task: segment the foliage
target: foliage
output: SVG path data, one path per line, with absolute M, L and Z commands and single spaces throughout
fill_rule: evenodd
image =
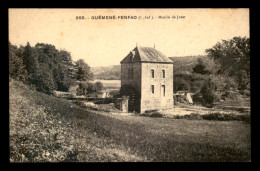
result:
M 17 47 L 13 45 L 9 42 L 9 77 L 19 80 L 23 82 L 27 82 L 28 76 L 28 74 L 26 68 L 23 64 L 23 59 L 19 56 L 18 55 L 18 51 Z
M 174 92 L 181 91 L 186 91 L 184 90 L 189 91 L 190 89 L 190 85 L 191 75 L 189 74 L 185 74 L 179 73 L 181 74 L 174 74 L 173 83 L 174 81 Z
M 207 59 L 207 56 L 203 56 L 199 55 L 197 56 L 191 56 L 175 57 L 169 57 L 174 63 L 174 74 L 184 73 L 189 74 L 191 74 L 193 71 L 193 66 L 194 68 L 197 64 L 198 59 L 202 59 L 205 63 Z
M 202 59 L 200 57 L 198 60 L 198 64 L 197 65 L 193 67 L 193 73 L 204 74 L 208 74 L 211 72 L 207 70 L 206 71 L 206 67 Z
M 96 82 L 95 81 L 95 85 L 94 83 L 96 91 L 100 91 L 103 90 L 104 86 L 103 85 L 100 81 Z
M 94 83 L 81 81 L 79 84 L 77 91 L 77 94 L 80 95 L 85 95 L 85 96 L 90 93 L 97 92 L 98 92 L 104 89 L 104 88 L 103 84 L 99 81 Z
M 216 93 L 217 87 L 214 81 L 213 82 L 211 78 L 210 78 L 206 80 L 205 81 L 203 87 L 201 89 L 200 93 L 201 93 L 204 105 L 211 107 L 213 104 L 214 103 L 220 100 L 220 98 L 218 94 Z
M 229 76 L 236 78 L 236 80 L 238 80 L 240 89 L 245 89 L 249 87 L 250 79 L 250 39 L 245 37 L 241 38 L 242 37 L 234 37 L 233 39 L 229 40 L 222 40 L 222 43 L 218 42 L 216 45 L 209 49 L 206 49 L 206 52 L 210 58 L 219 63 L 221 66 L 219 73 L 223 74 L 227 74 Z
M 205 74 L 201 75 L 203 74 L 198 74 L 194 73 L 191 75 L 190 86 L 190 91 L 194 93 L 198 93 L 203 85 L 206 79 L 208 79 L 209 76 Z
M 217 113 L 213 113 L 203 114 L 203 115 L 195 113 L 190 113 L 192 114 L 184 115 L 175 115 L 174 118 L 176 119 L 180 119 L 197 120 L 208 120 L 225 121 L 243 121 L 247 123 L 250 123 L 251 121 L 250 115 L 239 115 L 231 113 L 229 114 Z
M 150 117 L 159 118 L 159 117 L 163 117 L 163 115 L 162 114 L 158 112 L 155 112 L 151 114 Z
M 37 43 L 33 48 L 28 42 L 25 47 L 21 46 L 18 48 L 14 46 L 9 42 L 9 73 L 10 77 L 27 83 L 32 86 L 36 88 L 36 90 L 50 94 L 54 90 L 63 91 L 67 91 L 74 80 L 71 76 L 72 74 L 69 69 L 73 66 L 71 58 L 70 53 L 64 50 L 57 50 L 53 45 L 41 43 Z
M 11 81 L 10 86 L 10 162 L 59 162 L 71 159 L 69 155 L 71 153 L 76 153 L 75 148 L 71 142 L 75 137 L 75 132 L 72 128 L 73 124 L 71 120 L 62 120 L 62 116 L 67 109 L 67 112 L 72 112 L 65 105 L 61 106 L 62 103 L 57 104 L 57 99 L 52 99 L 52 97 L 44 94 L 38 94 L 19 82 Z
M 250 97 L 250 93 L 251 94 L 249 90 L 240 90 L 240 93 L 245 96 L 248 97 Z
M 88 90 L 87 92 L 88 88 L 88 84 L 85 82 L 81 82 L 78 84 L 77 95 L 85 95 L 86 97 Z
M 80 60 L 76 61 L 76 65 L 78 70 L 77 69 L 76 78 L 79 81 L 86 81 L 93 80 L 93 73 L 91 71 L 89 66 L 87 66 L 89 65 L 85 63 L 83 59 L 78 59 Z

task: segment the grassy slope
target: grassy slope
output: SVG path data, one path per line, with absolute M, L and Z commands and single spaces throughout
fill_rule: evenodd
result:
M 10 85 L 10 143 L 11 159 L 14 161 L 51 161 L 94 161 L 250 161 L 250 125 L 239 121 L 214 121 L 196 120 L 153 118 L 137 116 L 125 116 L 84 110 L 66 101 L 30 90 L 21 84 L 13 81 Z M 38 121 L 38 125 L 33 124 Z M 28 145 L 19 145 L 21 144 L 30 144 Z
M 15 81 L 11 81 L 9 93 L 10 95 L 10 157 L 10 162 L 40 162 L 53 161 L 51 162 L 72 161 L 79 161 L 83 162 L 88 161 L 137 161 L 142 160 L 128 152 L 122 147 L 113 143 L 111 140 L 100 136 L 95 133 L 96 125 L 91 121 L 92 115 L 68 101 L 49 96 L 38 92 L 33 91 L 24 85 Z M 83 121 L 80 116 L 85 116 Z

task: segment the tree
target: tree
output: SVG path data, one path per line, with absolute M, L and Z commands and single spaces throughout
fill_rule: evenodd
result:
M 83 59 L 78 59 L 80 60 L 76 61 L 76 65 L 78 69 L 78 71 L 76 73 L 76 79 L 79 81 L 84 81 L 93 80 L 93 73 L 91 71 L 89 66 L 87 66 L 89 65 L 85 63 Z
M 178 73 L 180 74 L 175 74 L 174 76 L 174 80 L 173 78 L 174 82 L 173 82 L 174 84 L 174 92 L 181 91 L 190 91 L 190 86 L 191 76 L 190 74 Z
M 29 65 L 29 59 L 31 58 L 32 52 L 32 47 L 31 47 L 29 42 L 27 42 L 27 44 L 24 49 L 23 54 L 22 52 L 23 63 L 25 66 L 27 70 L 28 73 L 29 71 L 29 67 L 28 69 Z
M 79 85 L 79 93 L 77 94 L 81 95 L 85 95 L 86 97 L 88 90 L 87 92 L 88 88 L 88 84 L 84 82 L 80 82 Z
M 211 107 L 212 107 L 213 103 L 219 101 L 220 99 L 220 98 L 215 91 L 217 90 L 217 87 L 213 80 L 210 78 L 206 80 L 205 81 L 203 87 L 201 89 L 200 93 L 201 93 L 204 105 Z
M 95 87 L 93 83 L 89 82 L 85 83 L 87 84 L 87 92 L 92 93 L 90 92 L 95 92 Z
M 206 67 L 202 59 L 200 57 L 198 60 L 198 64 L 197 65 L 193 67 L 193 73 L 204 74 L 209 74 L 210 73 L 207 69 L 206 71 Z
M 235 77 L 237 81 L 241 80 L 241 75 L 242 75 L 244 81 L 238 83 L 240 84 L 238 88 L 242 89 L 249 86 L 245 85 L 242 84 L 246 83 L 248 84 L 250 83 L 249 78 L 250 80 L 250 39 L 245 37 L 241 38 L 242 37 L 234 37 L 233 39 L 229 40 L 223 40 L 220 44 L 219 41 L 216 45 L 209 49 L 206 49 L 206 52 L 210 58 L 217 62 L 221 65 L 221 70 L 220 68 L 219 73 L 223 74 L 227 74 L 228 76 Z M 243 72 L 243 74 L 238 74 L 242 72 Z
M 96 91 L 100 91 L 104 88 L 103 84 L 99 81 L 94 84 Z
M 23 82 L 26 83 L 28 78 L 28 73 L 27 73 L 25 65 L 23 65 L 23 63 L 22 58 L 17 55 L 18 49 L 17 47 L 13 45 L 9 42 L 9 77 Z

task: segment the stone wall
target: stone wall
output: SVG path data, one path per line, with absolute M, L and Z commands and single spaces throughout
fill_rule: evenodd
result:
M 121 88 L 124 85 L 131 85 L 137 90 L 140 92 L 141 90 L 141 63 L 124 63 L 122 64 L 121 65 Z M 128 69 L 131 68 L 133 69 L 133 78 L 129 78 L 128 75 Z
M 126 84 L 131 85 L 140 92 L 141 97 L 140 104 L 140 113 L 144 113 L 147 110 L 157 110 L 162 109 L 173 108 L 173 64 L 157 63 L 121 63 L 121 87 Z M 133 78 L 128 77 L 129 68 L 133 68 Z M 162 89 L 162 85 L 166 86 L 165 87 L 165 97 L 163 94 Z M 154 95 L 151 91 L 151 85 L 154 85 Z M 154 78 L 152 78 L 151 72 L 152 68 L 154 71 Z M 166 71 L 165 72 L 165 78 L 163 78 L 163 74 L 162 70 Z
M 142 68 L 142 72 L 141 79 L 142 77 L 141 88 L 141 113 L 143 113 L 147 110 L 156 110 L 169 108 L 173 108 L 173 64 L 153 63 L 142 63 L 141 70 Z M 162 85 L 166 86 L 165 87 L 165 96 L 163 96 L 163 94 L 162 89 L 163 91 Z M 152 78 L 151 70 L 154 70 L 154 78 Z M 154 85 L 154 93 L 152 93 L 151 86 Z M 165 70 L 165 78 L 163 78 L 163 74 L 162 70 Z

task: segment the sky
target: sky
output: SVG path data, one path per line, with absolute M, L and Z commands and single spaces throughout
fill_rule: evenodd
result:
M 212 47 L 218 42 L 231 39 L 236 36 L 246 37 L 250 37 L 249 30 L 249 9 L 28 9 L 9 9 L 9 41 L 16 46 L 24 45 L 28 42 L 33 46 L 37 43 L 46 43 L 54 45 L 59 50 L 64 49 L 70 52 L 73 61 L 82 59 L 92 67 L 115 65 L 120 65 L 120 61 L 132 50 L 137 46 L 154 47 L 168 57 L 198 55 L 206 55 L 205 50 Z M 115 19 L 92 19 L 100 16 L 115 16 Z M 76 19 L 77 16 L 84 16 L 85 19 Z M 136 19 L 126 18 L 129 16 L 136 17 Z M 177 17 L 177 16 L 184 16 L 181 18 Z

